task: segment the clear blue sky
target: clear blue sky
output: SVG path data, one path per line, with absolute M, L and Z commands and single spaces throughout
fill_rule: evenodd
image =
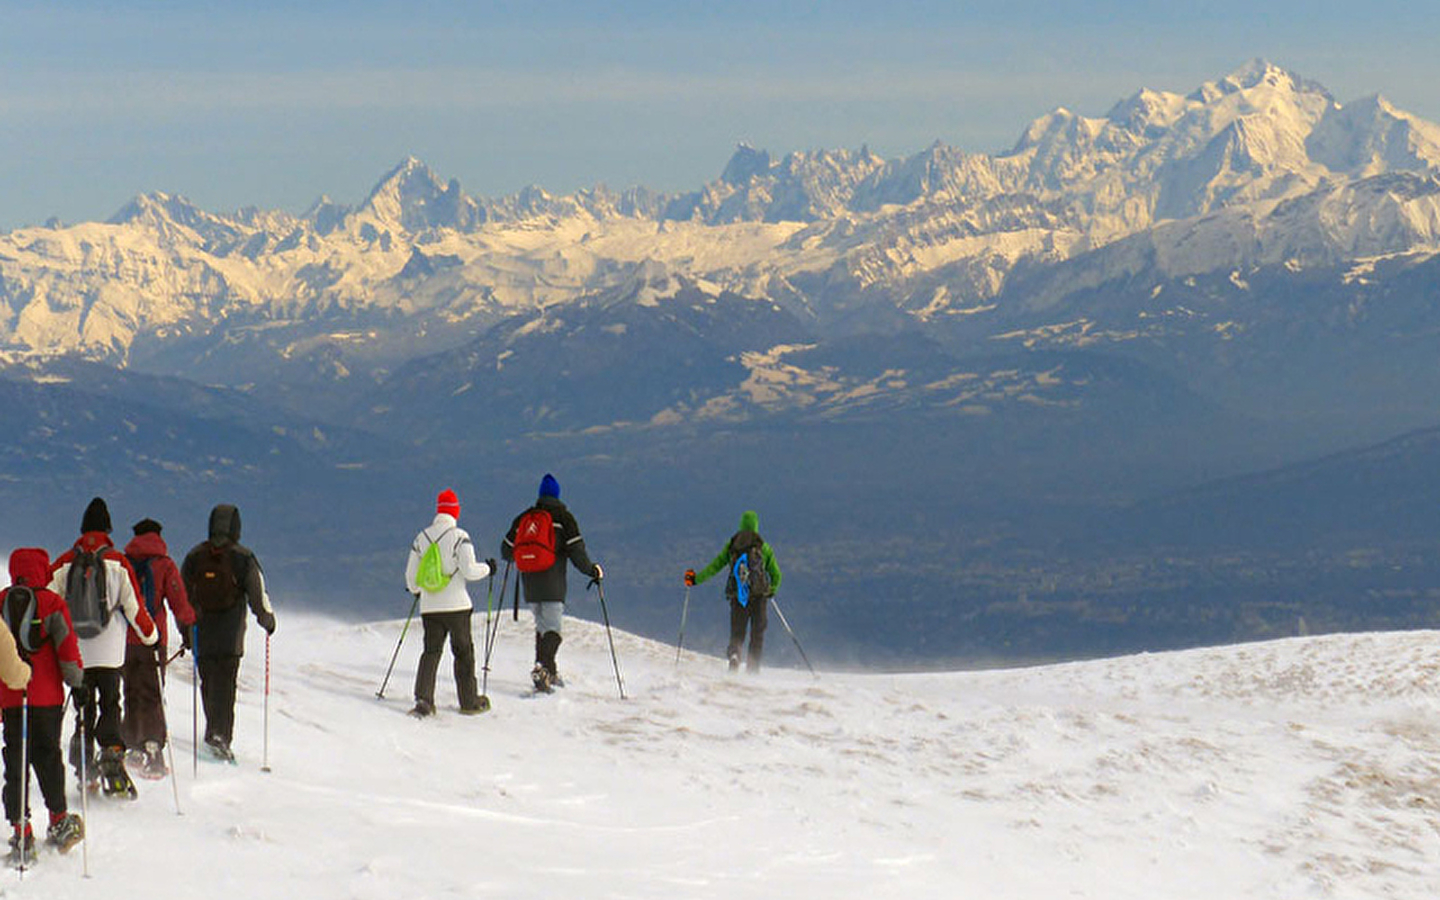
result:
M 1009 148 L 1027 121 L 1060 105 L 1094 116 L 1141 87 L 1187 92 L 1259 55 L 1328 86 L 1341 102 L 1376 93 L 1425 118 L 1440 122 L 1440 4 L 1427 2 L 1288 0 L 1177 4 L 1116 0 L 1092 3 L 978 2 L 755 3 L 744 0 L 409 2 L 124 2 L 0 2 L 0 231 L 57 217 L 69 222 L 107 218 L 135 194 L 159 190 L 183 194 L 209 210 L 226 211 L 247 205 L 300 211 L 322 193 L 353 204 L 397 161 L 415 154 L 473 194 L 502 195 L 533 183 L 559 193 L 597 184 L 691 190 L 718 176 L 738 140 L 776 152 L 867 145 L 888 158 L 914 153 L 938 139 L 975 153 Z

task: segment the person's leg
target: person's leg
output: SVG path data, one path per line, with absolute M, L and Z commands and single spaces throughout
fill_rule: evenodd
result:
M 215 725 L 216 736 L 222 740 L 228 749 L 233 740 L 233 736 L 238 677 L 241 661 L 241 656 L 229 656 L 218 659 L 217 672 L 218 670 L 216 705 L 217 718 Z
M 453 672 L 461 709 L 472 710 L 478 706 L 478 687 L 475 672 L 475 652 L 472 628 L 473 611 L 468 610 L 449 614 L 448 628 L 453 662 Z
M 46 807 L 53 817 L 67 812 L 67 800 L 65 792 L 64 762 L 61 751 L 61 736 L 64 718 L 64 706 L 32 707 L 30 711 L 29 738 L 30 765 L 36 776 Z
M 163 744 L 166 736 L 161 701 L 161 686 L 155 649 L 136 644 L 127 645 L 125 665 L 122 671 L 123 695 L 123 711 L 121 735 L 126 748 L 143 748 L 148 740 Z
M 730 671 L 734 671 L 739 668 L 749 614 L 748 608 L 739 604 L 733 599 L 730 603 L 730 638 L 727 650 L 727 657 Z
M 763 651 L 764 637 L 768 622 L 768 600 L 753 598 L 750 604 L 750 637 L 747 661 L 748 672 L 755 673 L 760 670 Z
M 558 671 L 556 656 L 562 641 L 564 601 L 542 601 L 534 604 L 537 638 L 537 662 L 543 666 L 552 680 L 558 680 Z
M 16 707 L 3 709 L 3 756 L 4 770 L 3 793 L 3 803 L 6 820 L 13 825 L 23 822 L 21 811 L 21 795 L 22 767 L 21 754 L 22 708 Z
M 447 633 L 446 623 L 440 614 L 428 613 L 421 616 L 423 631 L 423 646 L 417 669 L 414 692 L 418 707 L 423 703 L 433 710 L 436 677 Z
M 124 749 L 124 743 L 121 731 L 122 675 L 120 668 L 98 668 L 93 670 L 97 696 L 98 714 L 95 721 L 94 730 L 95 741 L 103 748 L 112 749 L 117 748 Z

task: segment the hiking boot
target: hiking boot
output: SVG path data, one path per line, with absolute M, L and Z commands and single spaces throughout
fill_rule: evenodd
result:
M 415 705 L 409 713 L 418 718 L 423 718 L 435 715 L 436 710 L 433 702 L 423 699 L 417 699 Z
M 734 672 L 739 670 L 741 663 L 741 657 L 738 651 L 731 651 L 728 655 L 728 671 Z
M 49 845 L 56 847 L 60 853 L 66 853 L 84 837 L 84 826 L 83 821 L 79 815 L 72 813 L 66 813 L 53 821 L 47 830 L 46 841 Z
M 489 697 L 481 695 L 474 703 L 469 705 L 461 705 L 460 710 L 461 714 L 466 715 L 478 715 L 488 711 L 491 707 Z
M 549 693 L 553 690 L 549 671 L 545 668 L 543 664 L 537 662 L 532 670 L 531 676 L 533 686 L 536 691 Z

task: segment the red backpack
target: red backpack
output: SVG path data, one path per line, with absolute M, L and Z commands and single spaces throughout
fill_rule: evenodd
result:
M 556 560 L 554 525 L 551 514 L 545 509 L 537 507 L 526 511 L 518 520 L 514 545 L 514 559 L 517 570 L 522 573 L 535 573 L 544 571 L 553 566 Z

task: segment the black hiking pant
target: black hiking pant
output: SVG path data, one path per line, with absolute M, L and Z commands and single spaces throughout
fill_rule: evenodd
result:
M 478 691 L 475 672 L 475 652 L 471 625 L 473 610 L 422 614 L 423 648 L 417 671 L 414 689 L 415 699 L 434 705 L 436 676 L 447 636 L 449 640 L 453 661 L 453 673 L 460 704 L 463 709 L 475 709 L 478 704 Z
M 82 687 L 75 692 L 78 705 L 76 735 L 78 739 L 83 724 L 85 759 L 96 760 L 95 747 L 98 743 L 101 748 L 124 747 L 121 729 L 122 717 L 122 670 L 118 668 L 96 667 L 84 669 Z M 80 741 L 72 740 L 69 762 L 78 774 L 81 766 Z
M 737 668 L 748 625 L 750 634 L 747 662 L 748 672 L 759 672 L 763 652 L 764 636 L 768 620 L 768 598 L 760 598 L 752 597 L 747 605 L 742 606 L 737 600 L 730 600 L 730 612 L 731 634 L 727 654 L 732 669 Z
M 63 705 L 30 708 L 28 725 L 22 725 L 23 707 L 9 708 L 3 710 L 4 766 L 3 804 L 7 820 L 14 825 L 22 822 L 21 812 L 24 777 L 22 773 L 22 729 L 28 726 L 28 765 L 35 773 L 47 809 L 54 814 L 67 812 L 65 788 L 64 763 L 61 748 L 61 737 L 65 709 Z M 30 811 L 26 807 L 23 820 L 28 820 Z
M 200 692 L 206 720 L 205 729 L 205 740 L 209 742 L 217 738 L 229 746 L 233 738 L 235 702 L 241 657 L 236 655 L 202 657 L 197 659 L 200 678 Z
M 123 680 L 124 710 L 121 731 L 125 745 L 130 748 L 143 748 L 147 741 L 155 741 L 163 746 L 167 736 L 161 693 L 162 689 L 159 660 L 164 659 L 165 645 L 150 647 L 138 644 L 128 644 L 126 650 L 126 659 L 122 670 Z

